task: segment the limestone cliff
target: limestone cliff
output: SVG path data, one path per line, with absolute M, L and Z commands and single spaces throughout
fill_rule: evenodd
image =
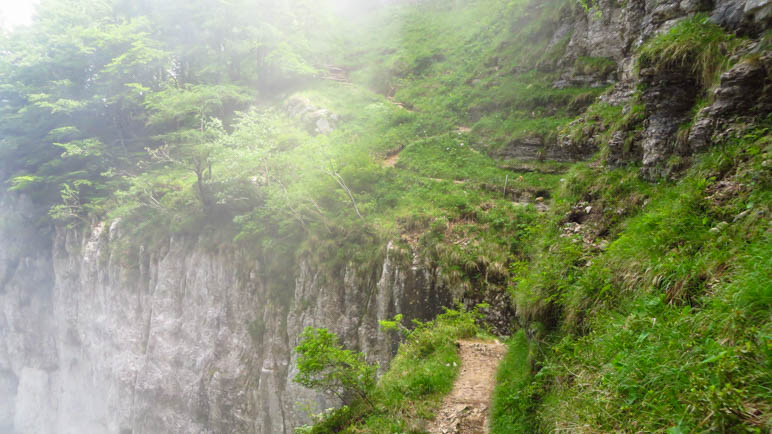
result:
M 273 300 L 264 285 L 261 264 L 242 251 L 226 248 L 209 250 L 195 240 L 172 238 L 155 251 L 121 249 L 120 225 L 97 224 L 83 231 L 59 228 L 48 248 L 24 249 L 25 245 L 39 238 L 35 232 L 19 230 L 18 221 L 0 234 L 0 276 L 4 276 L 0 290 L 0 427 L 0 432 L 39 433 L 84 433 L 234 432 L 287 433 L 307 419 L 306 409 L 319 410 L 336 404 L 291 382 L 295 374 L 292 349 L 305 326 L 327 326 L 344 338 L 348 346 L 366 351 L 370 359 L 387 366 L 396 345 L 393 337 L 378 330 L 378 321 L 402 312 L 411 317 L 431 317 L 451 301 L 447 290 L 436 286 L 430 273 L 418 267 L 396 265 L 389 250 L 379 267 L 361 270 L 351 266 L 337 271 L 333 279 L 323 278 L 321 269 L 308 261 L 301 261 L 292 272 L 295 280 L 288 305 Z M 0 207 L 3 222 L 9 222 L 30 206 L 28 199 L 5 197 Z
M 365 351 L 371 360 L 387 365 L 398 343 L 378 328 L 378 321 L 402 312 L 408 318 L 430 318 L 452 302 L 454 293 L 418 261 L 397 262 L 394 247 L 384 246 L 384 258 L 376 267 L 352 264 L 333 271 L 304 257 L 286 267 L 292 278 L 281 301 L 267 288 L 264 263 L 236 247 L 210 247 L 194 238 L 170 238 L 154 249 L 126 249 L 120 223 L 95 223 L 81 229 L 38 229 L 28 216 L 41 215 L 30 198 L 0 193 L 0 433 L 287 433 L 307 419 L 305 408 L 322 409 L 336 404 L 291 382 L 295 374 L 293 348 L 305 326 L 327 326 L 344 338 L 347 346 Z M 615 83 L 613 89 L 601 98 L 616 106 L 628 104 L 637 85 L 644 81 L 648 85 L 641 97 L 646 106 L 646 122 L 633 150 L 624 151 L 609 142 L 609 162 L 639 161 L 650 172 L 678 150 L 674 134 L 693 106 L 696 90 L 677 70 L 668 75 L 634 71 L 636 49 L 651 36 L 666 30 L 683 18 L 701 11 L 728 30 L 754 36 L 769 26 L 772 7 L 770 0 L 601 0 L 589 14 L 576 7 L 565 12 L 552 30 L 554 45 L 569 41 L 558 67 L 566 73 L 554 85 Z M 687 141 L 695 149 L 705 146 L 723 117 L 747 112 L 746 88 L 766 89 L 755 93 L 768 112 L 772 63 L 765 53 L 756 64 L 740 63 L 725 74 L 712 105 L 702 109 Z M 598 150 L 591 130 L 579 140 L 562 136 L 549 155 L 583 157 Z M 327 131 L 338 118 L 326 111 L 289 103 L 314 133 Z M 585 56 L 613 59 L 618 68 L 599 77 L 575 70 L 576 59 Z

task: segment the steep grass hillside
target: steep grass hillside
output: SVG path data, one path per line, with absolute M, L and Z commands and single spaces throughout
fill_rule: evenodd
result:
M 74 13 L 68 0 L 49 1 L 32 28 L 0 37 L 4 55 L 0 60 L 0 175 L 7 188 L 37 204 L 30 216 L 46 245 L 55 226 L 64 237 L 100 223 L 126 270 L 144 270 L 139 258 L 164 255 L 171 239 L 188 240 L 202 250 L 236 250 L 259 269 L 245 281 L 267 291 L 267 308 L 288 314 L 272 317 L 277 336 L 266 336 L 264 318 L 245 324 L 257 347 L 273 338 L 290 348 L 287 315 L 307 325 L 304 309 L 315 302 L 295 295 L 300 273 L 319 285 L 358 273 L 377 283 L 387 255 L 395 269 L 421 270 L 459 304 L 429 322 L 386 321 L 381 325 L 403 344 L 376 384 L 364 358 L 340 347 L 326 332 L 304 334 L 328 339 L 316 349 L 312 338 L 303 351 L 341 356 L 342 363 L 302 365 L 333 383 L 304 382 L 340 398 L 341 407 L 321 414 L 299 432 L 424 432 L 459 372 L 456 339 L 505 337 L 510 349 L 499 370 L 492 408 L 491 432 L 769 432 L 772 428 L 772 209 L 772 57 L 768 1 L 438 0 L 340 2 L 194 1 L 180 11 L 138 2 L 84 0 Z M 356 292 L 358 282 L 330 286 Z M 290 373 L 294 358 L 281 367 Z
M 374 148 L 398 176 L 423 177 L 446 187 L 441 197 L 459 197 L 456 207 L 445 205 L 423 215 L 425 191 L 408 203 L 397 222 L 425 216 L 423 225 L 396 228 L 407 241 L 418 237 L 449 276 L 461 276 L 469 294 L 482 293 L 485 300 L 506 281 L 511 302 L 510 320 L 519 331 L 510 339 L 510 351 L 500 369 L 494 398 L 492 432 L 765 432 L 772 428 L 771 290 L 772 250 L 769 225 L 772 173 L 771 119 L 763 105 L 743 108 L 721 119 L 724 130 L 713 137 L 710 147 L 693 147 L 696 127 L 709 108 L 720 106 L 732 76 L 722 74 L 769 58 L 769 35 L 736 36 L 699 13 L 686 18 L 633 50 L 634 69 L 628 98 L 621 104 L 614 99 L 621 87 L 569 87 L 554 84 L 567 74 L 615 77 L 617 66 L 613 59 L 581 57 L 567 65 L 563 56 L 570 35 L 555 39 L 558 22 L 581 13 L 573 2 L 511 2 L 503 6 L 484 1 L 452 5 L 427 2 L 384 10 L 384 31 L 346 57 L 351 81 L 383 95 L 408 118 L 421 123 L 420 137 L 393 137 Z M 641 169 L 641 144 L 649 118 L 657 115 L 648 90 L 675 75 L 693 88 L 692 105 L 671 139 L 682 146 L 655 170 Z M 336 417 L 336 430 L 378 432 L 422 431 L 415 414 L 404 414 L 402 425 L 371 425 L 369 416 L 351 416 L 344 424 Z M 590 141 L 597 153 L 584 163 L 540 162 L 571 157 L 554 153 L 555 142 L 575 144 Z M 550 206 L 511 212 L 524 193 L 527 201 Z M 402 365 L 394 364 L 388 376 L 401 376 Z M 329 432 L 326 422 L 315 426 L 312 432 Z M 513 192 L 502 198 L 507 177 Z M 496 192 L 470 201 L 482 192 Z M 372 414 L 387 411 L 377 405 Z
M 769 428 L 772 370 L 770 364 L 770 264 L 772 248 L 767 217 L 770 203 L 769 120 L 705 154 L 677 181 L 664 181 L 655 185 L 639 181 L 636 169 L 604 170 L 584 164 L 572 169 L 567 185 L 557 196 L 544 230 L 533 238 L 527 264 L 516 265 L 512 295 L 536 346 L 530 354 L 537 367 L 529 380 L 511 389 L 503 382 L 496 394 L 498 401 L 508 403 L 510 410 L 499 418 L 525 420 L 532 431 L 570 430 L 691 432 L 698 430 L 763 432 Z

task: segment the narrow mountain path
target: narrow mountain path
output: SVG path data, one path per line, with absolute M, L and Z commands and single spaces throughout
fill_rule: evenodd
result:
M 349 71 L 345 68 L 334 65 L 321 64 L 316 66 L 321 72 L 321 78 L 327 80 L 334 81 L 346 85 L 352 85 L 348 77 Z
M 495 386 L 495 377 L 498 365 L 506 353 L 507 346 L 497 341 L 469 340 L 460 340 L 458 344 L 461 363 L 459 375 L 450 394 L 445 398 L 435 420 L 429 425 L 428 432 L 432 434 L 486 434 L 489 430 L 489 416 L 492 393 Z

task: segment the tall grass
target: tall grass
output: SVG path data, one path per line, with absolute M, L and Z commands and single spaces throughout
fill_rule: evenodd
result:
M 556 215 L 548 219 L 546 230 L 536 233 L 529 259 L 514 271 L 518 283 L 511 289 L 516 300 L 535 293 L 534 302 L 548 303 L 549 309 L 518 309 L 529 320 L 556 321 L 542 346 L 537 392 L 525 390 L 535 383 L 513 384 L 513 394 L 518 390 L 538 399 L 528 411 L 535 431 L 597 430 L 603 432 L 768 432 L 772 427 L 772 310 L 772 237 L 767 226 L 772 204 L 772 172 L 764 165 L 772 151 L 767 119 L 698 158 L 682 180 L 651 185 L 638 179 L 634 168 L 599 173 L 589 166 L 573 169 L 556 199 Z M 584 223 L 585 229 L 603 225 L 608 248 L 596 249 L 581 240 L 557 235 L 569 204 L 584 200 L 605 211 Z M 523 412 L 506 414 L 504 418 L 514 418 Z
M 508 341 L 508 351 L 498 370 L 496 386 L 493 396 L 490 431 L 494 434 L 505 434 L 519 432 L 523 433 L 532 432 L 530 413 L 535 403 L 533 395 L 537 388 L 531 376 L 531 367 L 530 346 L 524 331 L 520 330 Z
M 668 32 L 657 36 L 642 46 L 639 53 L 638 62 L 639 68 L 651 67 L 660 72 L 674 68 L 690 71 L 704 88 L 710 88 L 717 82 L 720 72 L 726 69 L 731 53 L 742 41 L 733 35 L 726 32 L 719 26 L 712 23 L 707 15 L 698 14 L 693 17 L 680 22 Z

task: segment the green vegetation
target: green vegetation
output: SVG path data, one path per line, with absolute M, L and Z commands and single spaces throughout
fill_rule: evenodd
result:
M 769 214 L 771 175 L 764 162 L 772 152 L 768 126 L 751 128 L 703 156 L 679 182 L 653 185 L 641 181 L 630 168 L 602 173 L 587 167 L 574 172 L 556 199 L 556 211 L 549 229 L 537 235 L 529 260 L 518 267 L 512 292 L 520 308 L 530 320 L 559 326 L 538 339 L 542 353 L 537 392 L 528 381 L 515 392 L 538 398 L 538 405 L 514 407 L 499 420 L 529 420 L 543 431 L 589 425 L 606 432 L 623 430 L 689 432 L 699 430 L 735 431 L 744 427 L 752 432 L 770 429 L 769 401 L 772 382 L 769 347 L 772 325 L 769 319 L 770 239 L 761 216 Z M 582 199 L 605 212 L 590 215 L 577 235 L 564 231 L 566 206 Z
M 595 75 L 603 77 L 609 76 L 617 71 L 617 64 L 611 59 L 603 57 L 595 57 L 580 56 L 576 60 L 574 68 L 577 73 L 588 75 Z
M 602 90 L 552 89 L 552 77 L 505 70 L 504 65 L 520 62 L 555 64 L 560 53 L 558 45 L 544 58 L 550 35 L 544 34 L 536 44 L 529 36 L 540 25 L 556 24 L 562 1 L 533 11 L 525 1 L 511 2 L 503 15 L 496 0 L 481 0 L 451 8 L 430 4 L 358 11 L 363 19 L 384 32 L 363 34 L 344 17 L 336 18 L 324 4 L 312 15 L 300 0 L 261 11 L 261 21 L 248 20 L 242 11 L 263 7 L 261 1 L 249 0 L 227 4 L 203 0 L 177 8 L 145 9 L 107 1 L 92 9 L 88 18 L 69 16 L 65 2 L 46 3 L 37 23 L 4 39 L 4 115 L 0 128 L 5 138 L 0 148 L 4 173 L 13 189 L 33 195 L 51 208 L 48 218 L 75 226 L 97 219 L 120 219 L 134 243 L 152 247 L 173 234 L 203 236 L 212 244 L 236 242 L 264 258 L 274 276 L 286 275 L 297 257 L 310 254 L 330 269 L 341 263 L 367 264 L 381 255 L 384 240 L 408 234 L 405 242 L 438 263 L 446 280 L 472 287 L 471 280 L 506 287 L 508 254 L 517 249 L 510 222 L 536 212 L 512 205 L 512 199 L 546 197 L 560 178 L 560 168 L 544 173 L 511 171 L 483 153 L 503 148 L 519 137 L 537 135 L 545 143 L 554 140 L 557 128 L 582 106 L 563 107 Z M 288 113 L 284 106 L 290 96 L 337 116 L 332 133 L 316 134 L 313 123 Z M 177 13 L 194 14 L 198 10 L 213 10 L 191 40 L 187 26 L 165 26 Z M 46 50 L 45 38 L 55 28 L 66 37 L 51 48 L 53 60 L 34 54 Z M 355 85 L 324 80 L 338 65 Z M 386 77 L 390 90 L 381 95 L 366 88 L 380 89 L 373 77 Z M 78 71 L 93 70 L 97 85 L 80 88 L 90 79 Z M 309 38 L 307 32 L 290 30 L 315 27 L 325 38 Z M 385 167 L 383 159 L 400 150 L 395 167 Z M 363 55 L 345 57 L 354 41 Z M 246 61 L 252 52 L 260 53 L 258 65 Z M 479 240 L 458 247 L 458 241 L 477 236 Z M 277 25 L 291 34 L 264 31 Z M 427 26 L 426 13 L 437 19 Z
M 534 404 L 534 395 L 537 389 L 533 384 L 531 373 L 532 360 L 530 344 L 523 330 L 519 330 L 510 340 L 506 357 L 501 363 L 497 375 L 497 385 L 494 393 L 491 414 L 492 421 L 490 429 L 492 433 L 533 432 L 534 428 L 527 416 Z
M 362 373 L 368 370 L 354 354 L 341 349 L 334 342 L 334 336 L 323 330 L 307 331 L 304 336 L 306 340 L 296 350 L 306 358 L 303 365 L 298 364 L 301 374 L 296 380 L 305 385 L 305 371 L 340 373 L 358 383 L 354 388 L 367 393 L 359 393 L 360 399 L 349 401 L 347 405 L 320 416 L 320 420 L 312 427 L 299 428 L 299 432 L 319 433 L 354 432 L 392 433 L 397 432 L 420 432 L 422 424 L 433 417 L 432 411 L 437 407 L 443 396 L 450 391 L 458 371 L 459 361 L 455 342 L 459 339 L 485 335 L 477 324 L 481 316 L 476 309 L 470 312 L 447 309 L 445 313 L 438 316 L 435 320 L 425 323 L 416 322 L 406 336 L 391 364 L 390 370 L 379 379 L 377 386 L 362 388 L 366 384 L 359 381 Z M 353 363 L 343 364 L 343 370 L 336 370 L 341 360 L 358 359 Z M 307 384 L 315 388 L 321 383 Z
M 709 17 L 703 14 L 698 14 L 691 18 L 681 21 L 668 32 L 660 35 L 650 40 L 641 48 L 638 63 L 639 68 L 651 67 L 658 71 L 663 71 L 669 69 L 683 69 L 689 71 L 703 87 L 709 88 L 718 81 L 720 72 L 726 69 L 731 52 L 740 44 L 741 40 L 733 35 L 729 34 L 716 24 L 711 23 Z
M 321 280 L 341 278 L 339 270 L 354 266 L 377 277 L 387 243 L 393 240 L 397 258 L 430 271 L 435 284 L 454 290 L 471 306 L 489 297 L 511 302 L 513 329 L 494 395 L 492 430 L 497 433 L 590 430 L 605 432 L 766 432 L 772 430 L 772 321 L 770 213 L 772 148 L 770 119 L 738 118 L 715 138 L 717 145 L 701 155 L 671 158 L 672 178 L 648 183 L 631 164 L 647 118 L 640 87 L 624 107 L 597 100 L 619 69 L 613 58 L 565 55 L 571 35 L 554 36 L 563 18 L 601 8 L 591 0 L 489 0 L 405 2 L 378 8 L 379 1 L 309 1 L 219 0 L 171 1 L 162 6 L 118 0 L 51 0 L 43 3 L 33 26 L 0 36 L 0 178 L 8 190 L 26 194 L 41 207 L 34 224 L 47 236 L 55 225 L 86 226 L 98 220 L 120 222 L 126 251 L 152 251 L 173 236 L 194 238 L 213 246 L 237 246 L 261 264 L 261 277 L 276 306 L 301 308 L 305 300 L 293 300 L 294 272 L 300 258 L 319 267 Z M 482 315 L 459 308 L 408 328 L 399 317 L 383 325 L 405 339 L 390 367 L 378 380 L 365 356 L 347 349 L 329 329 L 307 329 L 298 347 L 298 383 L 337 396 L 344 406 L 324 414 L 302 432 L 421 432 L 459 371 L 455 340 L 483 334 Z M 637 53 L 638 73 L 684 75 L 703 88 L 693 113 L 710 103 L 719 76 L 734 62 L 758 62 L 760 53 L 736 56 L 744 42 L 698 13 L 645 42 Z M 597 154 L 589 162 L 565 163 L 544 160 L 559 137 Z M 256 345 L 262 342 L 266 327 L 261 320 L 245 325 Z M 686 122 L 675 139 L 685 142 L 692 125 Z M 513 158 L 526 148 L 535 161 Z M 769 31 L 756 50 L 769 50 Z
M 294 380 L 305 387 L 316 389 L 335 396 L 346 405 L 358 399 L 372 407 L 372 402 L 369 397 L 375 384 L 375 377 L 377 366 L 369 364 L 364 360 L 364 355 L 346 350 L 337 342 L 339 337 L 325 329 L 316 329 L 308 327 L 299 337 L 300 341 L 295 350 L 298 354 L 297 368 L 299 372 Z
M 378 34 L 354 35 L 359 46 L 364 48 L 352 68 L 356 69 L 352 79 L 392 98 L 415 112 L 431 117 L 432 121 L 423 132 L 431 136 L 465 126 L 474 132 L 469 143 L 489 153 L 499 153 L 515 140 L 525 137 L 537 137 L 545 144 L 554 143 L 557 127 L 568 122 L 602 92 L 602 88 L 571 87 L 560 89 L 552 88 L 559 74 L 534 70 L 552 70 L 563 52 L 567 41 L 551 41 L 552 34 L 546 30 L 556 27 L 563 8 L 571 7 L 570 2 L 558 0 L 546 2 L 536 8 L 527 0 L 512 1 L 505 4 L 495 0 L 479 0 L 451 7 L 434 2 L 387 10 Z

